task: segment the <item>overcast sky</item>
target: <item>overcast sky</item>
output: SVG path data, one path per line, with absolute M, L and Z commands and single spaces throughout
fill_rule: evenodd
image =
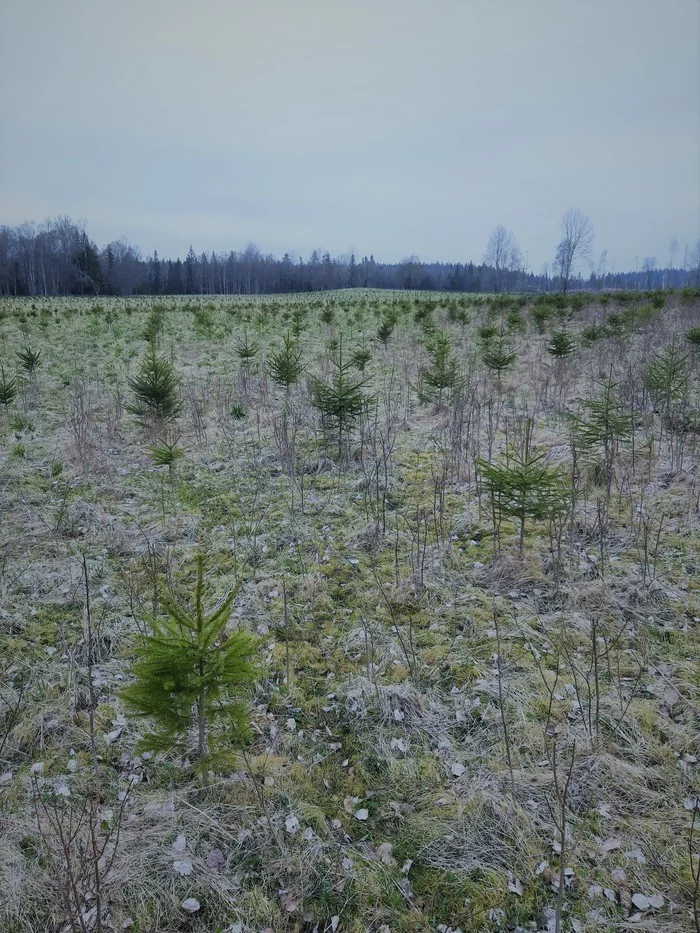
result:
M 490 232 L 500 222 L 515 232 L 532 270 L 553 259 L 562 213 L 574 205 L 590 216 L 596 230 L 595 255 L 608 248 L 608 268 L 630 268 L 650 254 L 666 265 L 670 238 L 692 245 L 700 236 L 700 0 L 222 0 L 0 0 L 0 225 L 66 214 L 83 219 L 99 247 L 123 235 L 146 253 L 183 257 L 191 241 L 196 252 L 243 247 L 250 240 L 266 252 L 326 250 L 395 261 L 411 253 L 429 259 L 480 261 Z

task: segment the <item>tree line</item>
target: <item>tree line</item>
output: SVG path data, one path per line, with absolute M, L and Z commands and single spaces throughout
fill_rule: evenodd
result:
M 592 258 L 593 229 L 589 219 L 573 208 L 562 217 L 561 236 L 551 266 L 546 265 L 539 274 L 526 270 L 515 234 L 500 225 L 491 233 L 481 262 L 424 262 L 412 255 L 397 263 L 378 262 L 373 255 L 357 257 L 352 253 L 335 257 L 315 249 L 307 260 L 288 251 L 280 258 L 249 243 L 243 250 L 197 254 L 191 245 L 185 259 L 161 259 L 157 252 L 144 257 L 138 248 L 122 238 L 99 249 L 83 225 L 64 216 L 39 224 L 28 222 L 15 227 L 0 226 L 0 295 L 11 296 L 179 294 L 245 295 L 306 292 L 359 287 L 367 288 L 475 292 L 629 289 L 658 289 L 700 284 L 700 240 L 692 249 L 685 248 L 682 268 L 674 263 L 680 252 L 676 240 L 670 243 L 668 262 L 660 267 L 655 257 L 645 257 L 634 271 L 610 271 L 607 267 L 607 253 L 604 249 L 596 263 Z

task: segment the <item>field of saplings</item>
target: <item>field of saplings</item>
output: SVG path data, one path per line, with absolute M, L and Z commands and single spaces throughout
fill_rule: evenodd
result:
M 205 933 L 407 933 L 411 931 L 700 931 L 700 290 L 677 292 L 476 296 L 362 290 L 276 297 L 0 299 L 0 927 L 8 933 Z

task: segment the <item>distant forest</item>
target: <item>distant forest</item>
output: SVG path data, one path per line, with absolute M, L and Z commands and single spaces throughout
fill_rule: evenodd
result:
M 16 227 L 0 226 L 0 296 L 212 294 L 247 295 L 318 291 L 354 287 L 465 292 L 517 291 L 522 292 L 556 291 L 562 286 L 561 278 L 545 269 L 540 275 L 523 270 L 521 261 L 506 268 L 491 264 L 424 262 L 413 255 L 398 263 L 384 263 L 367 256 L 358 257 L 352 254 L 335 257 L 315 250 L 306 260 L 286 252 L 281 258 L 263 253 L 251 243 L 241 251 L 197 254 L 191 246 L 184 259 L 161 259 L 156 252 L 144 258 L 137 247 L 120 238 L 99 250 L 82 225 L 65 216 L 39 224 L 26 223 Z M 700 285 L 700 244 L 684 254 L 684 268 L 658 267 L 655 257 L 645 257 L 640 268 L 631 272 L 608 272 L 605 251 L 596 265 L 588 260 L 586 277 L 573 274 L 567 284 L 569 290 L 636 289 L 677 288 Z

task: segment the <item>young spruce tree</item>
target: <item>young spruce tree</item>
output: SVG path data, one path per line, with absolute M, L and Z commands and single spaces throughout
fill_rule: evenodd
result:
M 522 559 L 524 548 L 525 526 L 527 519 L 542 521 L 566 509 L 569 497 L 565 476 L 559 468 L 547 465 L 545 452 L 536 453 L 533 449 L 532 440 L 533 423 L 531 418 L 526 420 L 524 437 L 521 446 L 511 445 L 507 451 L 505 461 L 500 464 L 479 460 L 482 484 L 489 497 L 496 535 L 503 517 L 516 518 L 519 524 L 519 554 Z
M 368 379 L 354 379 L 350 371 L 355 367 L 352 358 L 344 361 L 341 337 L 337 354 L 330 359 L 335 370 L 328 383 L 314 377 L 310 379 L 310 385 L 313 406 L 321 413 L 323 424 L 332 435 L 337 436 L 338 446 L 338 458 L 342 460 L 343 446 L 347 441 L 349 433 L 360 418 L 370 402 L 370 398 L 363 391 L 368 384 Z
M 179 396 L 179 378 L 170 362 L 164 357 L 157 355 L 154 343 L 150 343 L 146 354 L 141 363 L 138 374 L 129 380 L 129 385 L 134 395 L 134 401 L 126 408 L 143 422 L 158 425 L 173 419 L 179 414 L 182 408 L 182 402 Z
M 203 605 L 204 583 L 204 559 L 199 555 L 197 562 L 197 582 L 194 597 L 194 612 L 190 612 L 168 595 L 162 600 L 165 616 L 150 619 L 150 633 L 139 636 L 136 646 L 137 659 L 130 670 L 136 680 L 121 691 L 122 698 L 136 715 L 148 719 L 154 726 L 139 743 L 141 750 L 190 752 L 194 744 L 192 732 L 196 732 L 196 748 L 199 766 L 204 767 L 219 760 L 245 739 L 249 729 L 249 714 L 244 699 L 256 675 L 253 640 L 240 629 L 228 635 L 225 630 L 231 614 L 233 600 L 238 590 L 234 590 L 219 607 L 207 616 Z

